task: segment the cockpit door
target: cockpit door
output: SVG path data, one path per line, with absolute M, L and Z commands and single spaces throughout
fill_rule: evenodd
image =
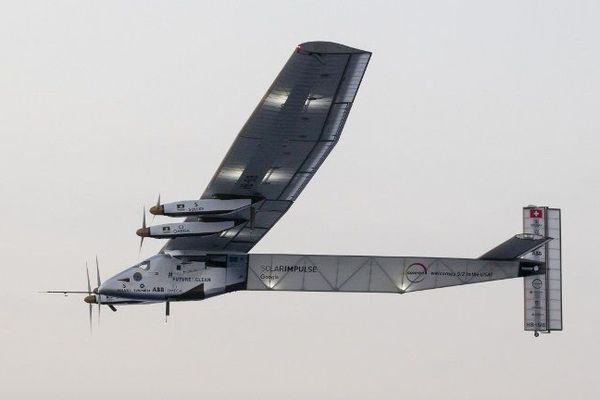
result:
M 181 260 L 175 259 L 177 261 L 175 265 L 173 265 L 172 270 L 169 274 L 170 276 L 171 290 L 174 295 L 179 295 L 185 291 L 184 286 L 184 267 L 185 263 Z

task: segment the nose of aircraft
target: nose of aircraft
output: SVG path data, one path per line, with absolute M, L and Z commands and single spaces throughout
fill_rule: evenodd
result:
M 114 296 L 116 291 L 122 286 L 122 282 L 120 282 L 120 278 L 122 274 L 115 276 L 105 280 L 101 285 L 91 291 L 98 297 L 103 295 L 106 296 Z
M 96 295 L 89 295 L 84 298 L 84 302 L 90 304 L 95 304 L 97 302 Z

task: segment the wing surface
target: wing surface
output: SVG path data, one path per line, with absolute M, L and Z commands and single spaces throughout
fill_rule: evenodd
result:
M 252 198 L 254 202 L 254 225 L 244 222 L 225 232 L 208 236 L 170 239 L 162 251 L 185 253 L 209 251 L 224 251 L 247 252 L 267 233 L 290 207 L 318 169 L 337 142 L 344 126 L 372 53 L 329 42 L 308 42 L 298 46 L 239 133 L 201 198 L 208 199 Z

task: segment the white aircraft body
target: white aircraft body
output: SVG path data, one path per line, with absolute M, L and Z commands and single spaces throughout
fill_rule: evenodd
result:
M 525 329 L 539 333 L 562 329 L 562 291 L 560 233 L 560 210 L 546 207 L 527 206 L 523 210 L 524 231 L 478 258 L 382 257 L 377 256 L 250 254 L 252 248 L 289 209 L 338 141 L 371 56 L 369 52 L 330 42 L 307 42 L 297 47 L 240 132 L 200 199 L 161 204 L 160 199 L 150 210 L 151 214 L 172 217 L 185 217 L 184 221 L 146 227 L 145 213 L 143 227 L 136 232 L 143 239 L 147 237 L 169 240 L 159 253 L 102 282 L 97 270 L 97 287 L 92 290 L 88 279 L 88 292 L 54 291 L 50 293 L 87 293 L 86 302 L 90 304 L 106 305 L 115 310 L 118 305 L 164 302 L 168 316 L 170 302 L 202 299 L 238 290 L 285 291 L 369 292 L 400 293 L 522 277 L 525 283 Z

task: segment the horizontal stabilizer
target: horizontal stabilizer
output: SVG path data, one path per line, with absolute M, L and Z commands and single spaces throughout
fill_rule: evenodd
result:
M 541 247 L 552 239 L 552 238 L 539 235 L 527 234 L 519 234 L 507 240 L 498 246 L 489 251 L 480 257 L 479 258 L 483 260 L 492 260 L 503 261 L 514 260 L 527 254 Z

